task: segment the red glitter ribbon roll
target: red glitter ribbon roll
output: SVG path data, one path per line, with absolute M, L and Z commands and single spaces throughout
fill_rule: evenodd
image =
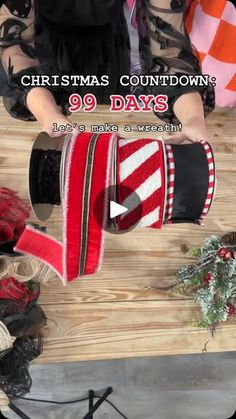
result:
M 63 214 L 63 241 L 61 242 L 56 240 L 52 237 L 29 226 L 28 225 L 20 238 L 15 248 L 18 251 L 38 258 L 52 267 L 57 274 L 61 277 L 64 283 L 73 280 L 79 276 L 93 273 L 97 271 L 101 263 L 103 251 L 104 231 L 97 223 L 94 216 L 93 208 L 95 200 L 98 194 L 110 185 L 111 179 L 111 164 L 112 150 L 115 140 L 115 136 L 110 134 L 102 134 L 82 133 L 72 138 L 67 155 L 65 174 L 64 196 L 62 200 Z M 104 218 L 105 216 L 105 206 L 104 208 Z

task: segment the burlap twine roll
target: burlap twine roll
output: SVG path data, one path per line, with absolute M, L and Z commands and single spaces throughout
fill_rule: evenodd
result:
M 24 282 L 31 280 L 36 280 L 42 282 L 47 282 L 52 274 L 51 270 L 46 266 L 36 259 L 26 256 L 20 256 L 18 257 L 11 258 L 9 268 L 9 274 L 19 281 Z
M 2 279 L 2 278 L 7 276 L 9 273 L 10 265 L 10 261 L 8 257 L 6 256 L 0 255 L 0 279 Z
M 9 400 L 6 394 L 1 390 L 0 391 L 0 411 L 5 412 L 10 411 L 9 404 Z
M 0 321 L 0 352 L 10 349 L 13 345 L 13 344 L 16 339 L 16 338 L 11 336 L 7 328 L 4 323 Z
M 28 256 L 24 256 L 10 257 L 4 255 L 0 255 L 0 280 L 5 277 L 13 276 L 16 279 L 21 282 L 26 282 L 30 280 L 35 280 L 39 282 L 46 283 L 48 282 L 50 278 L 55 277 L 55 275 L 51 268 L 47 266 L 38 260 L 34 258 Z

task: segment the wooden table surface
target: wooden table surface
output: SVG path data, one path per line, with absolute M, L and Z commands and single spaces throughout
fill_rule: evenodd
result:
M 61 284 L 59 279 L 52 279 L 49 285 L 41 287 L 40 301 L 48 319 L 44 332 L 44 351 L 36 363 L 46 363 L 130 357 L 200 353 L 209 337 L 208 331 L 194 327 L 193 323 L 199 318 L 200 312 L 198 307 L 190 297 L 173 298 L 157 289 L 173 282 L 179 267 L 187 263 L 191 263 L 191 258 L 186 256 L 186 248 L 195 247 L 201 244 L 204 238 L 212 234 L 222 234 L 236 229 L 236 137 L 235 110 L 221 110 L 213 113 L 208 119 L 210 139 L 214 149 L 217 167 L 218 186 L 214 204 L 203 228 L 195 225 L 186 225 L 166 226 L 161 230 L 139 229 L 123 235 L 114 235 L 106 234 L 104 262 L 100 273 L 92 276 L 84 277 L 65 287 Z M 1 185 L 18 190 L 23 197 L 27 197 L 27 168 L 29 154 L 33 139 L 39 131 L 39 124 L 14 120 L 8 115 L 0 103 L 0 169 Z M 134 130 L 125 137 L 136 137 L 136 124 L 159 124 L 154 114 L 129 113 L 111 114 L 107 107 L 99 107 L 95 112 L 88 114 L 80 113 L 73 115 L 72 120 L 85 125 L 88 130 L 91 124 L 102 124 L 106 122 L 117 124 L 121 133 L 125 124 L 129 124 Z M 215 339 L 209 342 L 207 351 L 236 351 L 236 322 L 231 321 L 218 327 Z M 61 231 L 61 212 L 58 207 L 47 225 L 50 233 L 60 239 Z M 144 136 L 155 138 L 158 134 L 153 133 Z

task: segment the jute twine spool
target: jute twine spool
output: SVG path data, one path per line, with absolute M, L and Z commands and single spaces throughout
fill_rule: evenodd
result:
M 37 261 L 38 265 L 38 271 L 35 277 L 35 280 L 45 285 L 46 284 L 51 280 L 54 278 L 58 278 L 56 274 L 50 267 L 39 261 Z
M 0 391 L 0 411 L 5 412 L 6 412 L 10 411 L 9 404 L 9 400 L 6 394 L 1 390 Z
M 7 277 L 12 276 L 16 279 L 21 282 L 26 282 L 31 280 L 35 280 L 44 284 L 48 282 L 50 278 L 55 277 L 55 275 L 51 269 L 51 268 L 47 266 L 38 260 L 34 258 L 27 256 L 9 257 L 4 255 L 0 255 L 0 279 Z
M 46 266 L 36 259 L 26 256 L 21 256 L 12 258 L 10 263 L 9 270 L 9 274 L 21 282 L 25 282 L 31 280 L 36 280 L 42 282 L 47 282 L 51 275 L 51 269 Z
M 9 258 L 6 256 L 0 255 L 0 279 L 1 279 L 5 277 L 9 274 L 10 264 Z

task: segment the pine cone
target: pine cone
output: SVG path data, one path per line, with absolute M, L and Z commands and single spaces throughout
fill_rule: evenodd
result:
M 228 233 L 223 236 L 222 235 L 221 242 L 224 244 L 236 245 L 236 231 Z

